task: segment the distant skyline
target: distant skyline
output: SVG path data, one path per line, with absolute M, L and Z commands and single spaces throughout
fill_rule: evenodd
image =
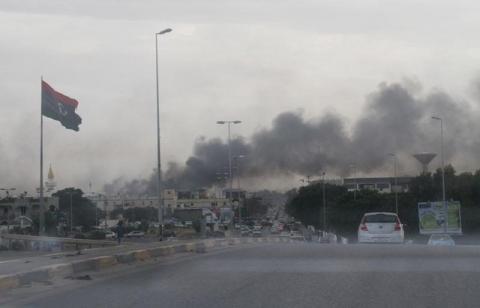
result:
M 128 1 L 4 0 L 0 3 L 1 33 L 0 50 L 0 94 L 0 132 L 0 187 L 17 187 L 17 191 L 35 192 L 39 177 L 39 149 L 40 81 L 41 75 L 54 88 L 80 101 L 77 111 L 83 120 L 78 133 L 66 130 L 57 122 L 45 118 L 45 171 L 52 165 L 59 188 L 74 186 L 88 190 L 90 181 L 97 192 L 106 184 L 120 177 L 127 179 L 148 178 L 156 164 L 155 113 L 155 32 L 170 27 L 174 31 L 159 39 L 160 94 L 162 143 L 162 163 L 165 169 L 170 161 L 183 165 L 192 152 L 195 141 L 200 137 L 226 139 L 226 129 L 214 123 L 222 119 L 241 119 L 243 123 L 233 128 L 233 136 L 242 136 L 248 140 L 252 135 L 272 126 L 272 121 L 280 114 L 287 112 L 299 113 L 307 121 L 319 119 L 331 112 L 344 121 L 349 130 L 363 114 L 371 93 L 377 92 L 379 83 L 398 83 L 420 98 L 438 90 L 449 94 L 453 101 L 467 104 L 465 114 L 477 114 L 480 101 L 480 41 L 477 34 L 480 24 L 477 14 L 480 4 L 476 1 L 360 1 L 252 1 L 215 0 L 207 1 Z M 266 187 L 300 185 L 293 180 L 279 177 L 272 180 L 267 177 L 257 180 Z M 479 168 L 477 161 L 459 159 L 458 168 Z M 453 137 L 459 131 L 447 124 L 447 133 Z M 472 126 L 469 137 L 477 138 L 477 126 Z M 419 166 L 405 166 L 403 172 L 415 171 Z M 431 168 L 439 165 L 435 160 Z

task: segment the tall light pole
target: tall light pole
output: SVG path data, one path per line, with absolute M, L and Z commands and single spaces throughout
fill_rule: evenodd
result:
M 444 207 L 444 233 L 448 233 L 448 209 L 446 201 L 445 184 L 445 176 L 444 155 L 444 151 L 443 130 L 443 119 L 439 117 L 435 116 L 431 116 L 432 119 L 440 121 L 441 144 L 441 153 L 442 175 L 442 199 Z
M 398 210 L 398 194 L 397 175 L 397 158 L 396 154 L 392 153 L 389 153 L 388 155 L 393 157 L 394 167 L 394 185 L 395 201 L 395 205 L 396 213 L 398 216 L 399 211 Z
M 354 169 L 353 170 L 354 189 L 354 201 L 356 201 L 357 182 L 356 177 L 356 165 L 357 164 L 354 163 L 350 164 L 350 168 Z
M 70 192 L 70 233 L 74 232 L 73 231 L 73 208 L 72 204 L 73 204 L 72 196 L 73 192 L 71 190 Z
M 240 160 L 245 158 L 247 156 L 245 155 L 239 155 L 234 157 L 237 163 L 237 177 L 239 193 L 240 193 L 241 189 L 240 180 Z M 242 203 L 240 199 L 240 194 L 239 196 L 239 202 L 238 206 L 239 216 L 238 214 L 239 221 L 239 225 L 241 225 L 241 205 Z
M 228 150 L 229 170 L 229 175 L 230 191 L 229 198 L 232 209 L 233 207 L 232 194 L 233 186 L 232 167 L 232 163 L 231 142 L 231 124 L 238 124 L 243 123 L 239 120 L 227 120 L 225 121 L 217 121 L 216 123 L 221 125 L 226 124 L 227 124 L 228 130 Z
M 323 207 L 323 231 L 325 235 L 326 229 L 326 198 L 325 181 L 325 172 L 323 172 L 322 175 L 322 189 Z
M 172 31 L 172 29 L 168 28 L 156 33 L 155 34 L 155 41 L 156 63 L 156 102 L 157 132 L 157 185 L 158 207 L 158 214 L 159 228 L 160 238 L 163 239 L 163 211 L 162 188 L 161 161 L 160 142 L 160 124 L 159 101 L 159 91 L 158 68 L 158 36 L 168 33 Z

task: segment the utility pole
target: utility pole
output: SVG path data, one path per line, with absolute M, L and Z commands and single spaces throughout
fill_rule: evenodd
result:
M 357 164 L 353 163 L 351 164 L 350 165 L 350 166 L 353 170 L 354 189 L 354 201 L 356 201 L 357 184 L 356 175 L 356 165 Z
M 440 121 L 441 144 L 441 153 L 442 175 L 442 198 L 444 209 L 444 233 L 448 233 L 448 209 L 446 201 L 445 182 L 445 170 L 444 155 L 444 151 L 443 130 L 443 119 L 439 117 L 433 116 L 432 115 L 432 119 Z
M 73 231 L 73 203 L 72 196 L 73 192 L 71 190 L 70 192 L 70 233 L 74 232 Z
M 323 172 L 322 175 L 322 189 L 323 207 L 323 230 L 325 236 L 326 230 L 326 198 L 325 181 L 325 172 Z
M 394 165 L 394 186 L 395 201 L 395 205 L 396 213 L 398 216 L 399 211 L 398 206 L 398 190 L 397 171 L 397 158 L 396 154 L 392 153 L 388 153 L 390 154 L 388 155 L 393 157 Z
M 229 182 L 230 190 L 229 197 L 230 205 L 233 211 L 233 199 L 232 195 L 233 189 L 232 165 L 232 161 L 231 140 L 231 124 L 238 124 L 243 123 L 239 120 L 223 120 L 221 121 L 217 121 L 216 123 L 221 125 L 226 124 L 227 124 L 228 130 L 228 152 L 229 172 Z
M 158 208 L 159 234 L 161 241 L 163 238 L 163 211 L 162 186 L 161 163 L 160 138 L 160 122 L 159 99 L 159 91 L 158 68 L 158 36 L 168 33 L 172 31 L 172 29 L 168 28 L 156 33 L 155 34 L 155 42 L 156 64 L 156 110 L 157 130 L 156 128 L 157 136 L 157 186 Z

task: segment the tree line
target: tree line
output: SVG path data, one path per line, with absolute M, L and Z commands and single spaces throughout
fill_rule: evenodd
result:
M 360 221 L 364 213 L 378 211 L 395 212 L 395 193 L 381 193 L 377 191 L 364 189 L 357 191 L 355 197 L 353 192 L 349 192 L 346 187 L 337 185 L 325 184 L 326 208 L 326 229 L 347 235 L 356 233 Z M 449 165 L 445 167 L 446 200 L 460 201 L 461 207 L 462 228 L 464 233 L 471 233 L 480 231 L 480 170 L 473 172 L 464 172 L 457 175 L 453 166 Z M 442 200 L 442 172 L 440 168 L 433 173 L 424 173 L 412 179 L 410 183 L 408 192 L 398 193 L 399 214 L 400 220 L 406 225 L 405 232 L 413 234 L 418 233 L 418 221 L 417 204 L 421 202 Z M 286 207 L 287 213 L 304 224 L 323 229 L 323 196 L 322 183 L 315 183 L 290 192 Z

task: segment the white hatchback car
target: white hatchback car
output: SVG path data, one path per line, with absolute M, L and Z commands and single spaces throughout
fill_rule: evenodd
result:
M 358 243 L 404 243 L 404 229 L 398 217 L 395 213 L 383 212 L 373 212 L 369 213 L 365 213 L 358 229 Z

